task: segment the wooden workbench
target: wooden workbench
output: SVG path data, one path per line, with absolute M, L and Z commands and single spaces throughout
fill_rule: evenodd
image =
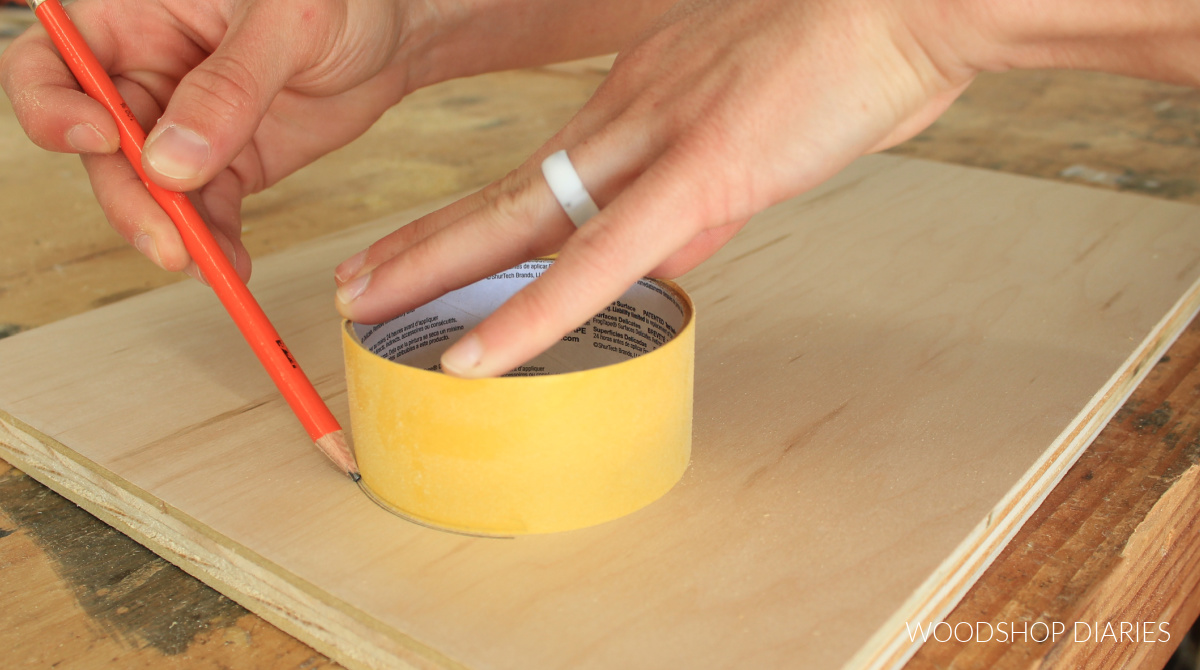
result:
M 1133 657 L 1161 666 L 1198 612 L 1200 475 L 1200 326 L 1194 323 L 950 618 L 954 621 L 1170 621 L 1172 643 L 1140 645 L 1016 644 L 926 644 L 910 666 L 1026 667 L 1042 659 L 1070 668 Z M 0 648 L 12 663 L 34 667 L 325 667 L 333 664 L 0 461 Z M 603 78 L 605 60 L 451 82 L 417 94 L 386 115 L 366 137 L 245 202 L 246 245 L 256 257 L 503 176 L 561 126 Z M 939 123 L 895 152 L 1023 174 L 1120 189 L 1200 204 L 1196 175 L 1200 173 L 1200 92 L 1095 74 L 1034 72 L 982 77 Z M 182 279 L 152 267 L 107 228 L 76 158 L 45 153 L 27 142 L 4 99 L 0 109 L 0 336 L 28 329 Z M 0 34 L 22 20 L 6 10 L 0 17 Z M 1080 657 L 1102 651 L 1104 659 Z

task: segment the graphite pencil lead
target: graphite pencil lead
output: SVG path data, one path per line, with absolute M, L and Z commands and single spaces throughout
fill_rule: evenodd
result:
M 327 434 L 316 440 L 315 445 L 323 453 L 343 472 L 350 476 L 352 480 L 357 481 L 361 478 L 352 452 L 345 438 L 344 431 L 337 430 Z

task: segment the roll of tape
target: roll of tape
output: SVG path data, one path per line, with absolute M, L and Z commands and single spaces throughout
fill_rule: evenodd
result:
M 353 443 L 365 490 L 381 504 L 419 523 L 472 534 L 499 535 L 542 533 L 586 527 L 631 513 L 664 495 L 681 478 L 690 457 L 694 366 L 694 309 L 688 296 L 672 282 L 646 279 L 539 357 L 502 378 L 467 380 L 441 374 L 438 361 L 446 348 L 549 266 L 550 261 L 530 261 L 459 290 L 382 325 L 344 324 L 343 335 Z

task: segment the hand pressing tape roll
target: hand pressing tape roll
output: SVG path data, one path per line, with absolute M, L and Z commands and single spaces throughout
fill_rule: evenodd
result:
M 544 354 L 502 378 L 467 380 L 441 374 L 438 363 L 444 350 L 549 266 L 551 261 L 530 261 L 454 292 L 381 325 L 345 323 L 343 334 L 353 442 L 364 488 L 378 502 L 407 518 L 427 525 L 479 535 L 509 535 L 553 532 L 590 526 L 633 512 L 665 494 L 681 478 L 690 457 L 694 366 L 693 306 L 687 295 L 672 282 L 645 279 Z

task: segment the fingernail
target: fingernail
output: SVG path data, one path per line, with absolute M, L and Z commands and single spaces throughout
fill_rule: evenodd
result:
M 236 262 L 237 256 L 236 249 L 232 242 L 230 241 L 222 235 L 214 235 L 214 237 L 226 257 L 232 265 L 236 266 Z
M 147 233 L 139 233 L 134 240 L 134 245 L 137 250 L 161 267 L 162 262 L 156 246 L 152 238 Z
M 480 337 L 474 333 L 470 333 L 461 339 L 442 355 L 441 362 L 443 370 L 455 376 L 465 377 L 470 376 L 472 371 L 479 366 L 483 356 L 483 345 Z
M 206 139 L 188 128 L 173 125 L 167 127 L 148 142 L 144 154 L 146 162 L 156 171 L 165 176 L 175 179 L 192 179 L 199 175 L 209 157 L 211 149 Z
M 208 282 L 204 278 L 198 267 L 194 262 L 190 262 L 188 266 L 182 271 L 186 274 L 206 286 L 210 286 Z
M 107 141 L 95 126 L 83 122 L 72 127 L 66 132 L 66 140 L 71 147 L 81 153 L 111 153 L 112 149 Z
M 354 277 L 365 264 L 367 254 L 367 250 L 363 250 L 348 259 L 335 268 L 335 280 L 339 283 L 343 283 Z
M 367 274 L 341 286 L 337 289 L 336 296 L 338 301 L 344 304 L 349 304 L 359 297 L 365 290 L 372 275 Z

